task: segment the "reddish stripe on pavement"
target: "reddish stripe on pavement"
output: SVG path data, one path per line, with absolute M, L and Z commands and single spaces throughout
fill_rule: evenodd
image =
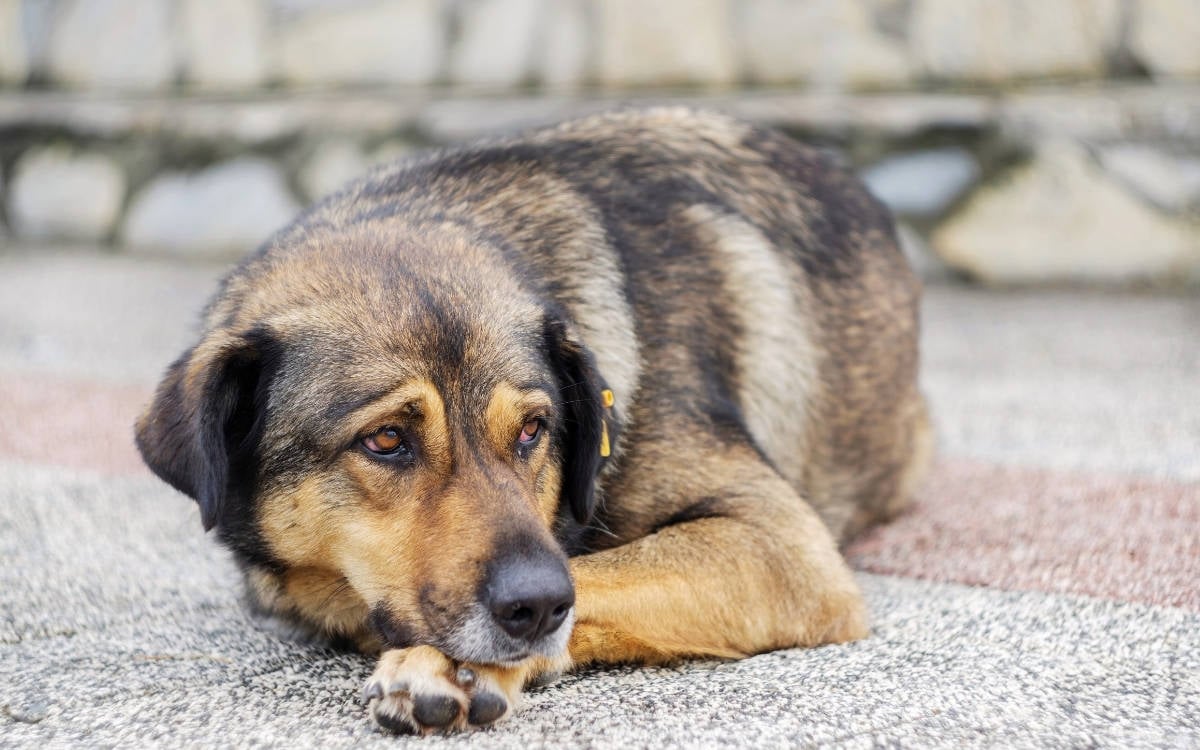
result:
M 1077 594 L 1200 610 L 1200 484 L 999 466 L 977 461 L 945 460 L 939 463 L 910 512 L 888 525 L 874 529 L 852 544 L 847 553 L 853 566 L 872 572 L 1001 588 Z
M 0 458 L 89 470 L 110 474 L 142 473 L 147 471 L 133 443 L 133 423 L 152 396 L 150 388 L 125 385 L 113 385 L 21 375 L 0 375 Z
M 847 556 L 855 567 L 872 572 L 1011 589 L 1083 594 L 1123 600 L 1182 607 L 1200 611 L 1200 484 L 997 466 L 983 462 L 947 459 L 938 464 L 912 509 L 893 523 L 870 531 L 850 546 Z M 147 472 L 133 444 L 132 424 L 151 396 L 149 388 L 8 374 L 0 376 L 0 458 L 89 470 L 115 475 Z

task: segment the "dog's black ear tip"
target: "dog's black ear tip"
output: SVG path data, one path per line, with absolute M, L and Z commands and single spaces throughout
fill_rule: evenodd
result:
M 199 478 L 199 484 L 193 496 L 199 508 L 202 522 L 205 532 L 210 531 L 217 526 L 222 513 L 222 505 L 226 491 L 225 487 L 228 468 L 222 459 L 213 457 L 207 464 L 204 471 Z
M 197 471 L 197 464 L 191 447 L 182 439 L 172 439 L 156 426 L 150 415 L 140 418 L 134 427 L 134 443 L 143 461 L 153 474 L 175 490 L 197 502 L 204 531 L 209 531 L 217 525 L 220 494 L 213 489 L 220 481 L 214 477 L 200 475 Z
M 576 522 L 585 526 L 590 522 L 594 514 L 595 501 L 594 492 L 590 487 L 585 490 L 576 494 L 570 503 L 572 514 Z
M 201 520 L 204 532 L 210 532 L 215 528 L 217 524 L 216 514 L 212 512 L 205 512 L 202 508 L 201 513 Z

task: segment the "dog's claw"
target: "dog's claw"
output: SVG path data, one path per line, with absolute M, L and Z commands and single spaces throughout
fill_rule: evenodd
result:
M 382 687 L 377 681 L 371 681 L 364 686 L 361 696 L 361 702 L 365 704 L 369 704 L 371 700 L 383 699 L 384 693 Z
M 389 695 L 393 695 L 408 692 L 410 688 L 410 683 L 406 680 L 394 680 L 389 686 L 386 692 Z
M 468 667 L 460 667 L 457 672 L 456 678 L 459 685 L 465 688 L 469 688 L 473 686 L 477 678 L 476 673 Z
M 549 670 L 537 674 L 528 684 L 528 688 L 540 688 L 554 683 L 562 677 L 562 672 L 558 670 Z

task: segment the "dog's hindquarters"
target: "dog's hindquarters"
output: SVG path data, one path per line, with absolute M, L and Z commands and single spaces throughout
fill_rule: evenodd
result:
M 849 279 L 808 274 L 794 258 L 804 249 L 780 247 L 743 217 L 698 204 L 683 212 L 693 224 L 695 237 L 715 260 L 740 329 L 736 353 L 736 400 L 749 436 L 782 477 L 816 509 L 837 540 L 843 541 L 871 523 L 891 517 L 905 504 L 929 457 L 930 442 L 924 404 L 916 386 L 917 286 L 885 225 L 862 233 L 860 242 L 877 245 L 857 248 L 859 271 Z

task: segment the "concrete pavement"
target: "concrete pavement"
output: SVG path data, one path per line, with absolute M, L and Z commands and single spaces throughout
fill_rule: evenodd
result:
M 797 746 L 1195 746 L 1200 740 L 1200 406 L 1200 301 L 1193 296 L 1071 291 L 1000 292 L 936 285 L 926 293 L 923 376 L 940 438 L 940 463 L 909 515 L 860 539 L 848 552 L 873 609 L 873 637 L 856 645 L 770 654 L 731 664 L 691 663 L 668 669 L 610 669 L 574 676 L 530 694 L 525 711 L 484 735 L 436 742 L 504 747 Z M 236 572 L 225 554 L 202 534 L 194 505 L 147 474 L 132 447 L 130 425 L 164 367 L 182 350 L 221 268 L 162 259 L 25 250 L 0 252 L 0 681 L 0 745 L 18 747 L 105 745 L 337 746 L 404 742 L 376 735 L 354 699 L 370 660 L 288 642 L 246 616 L 240 605 Z

